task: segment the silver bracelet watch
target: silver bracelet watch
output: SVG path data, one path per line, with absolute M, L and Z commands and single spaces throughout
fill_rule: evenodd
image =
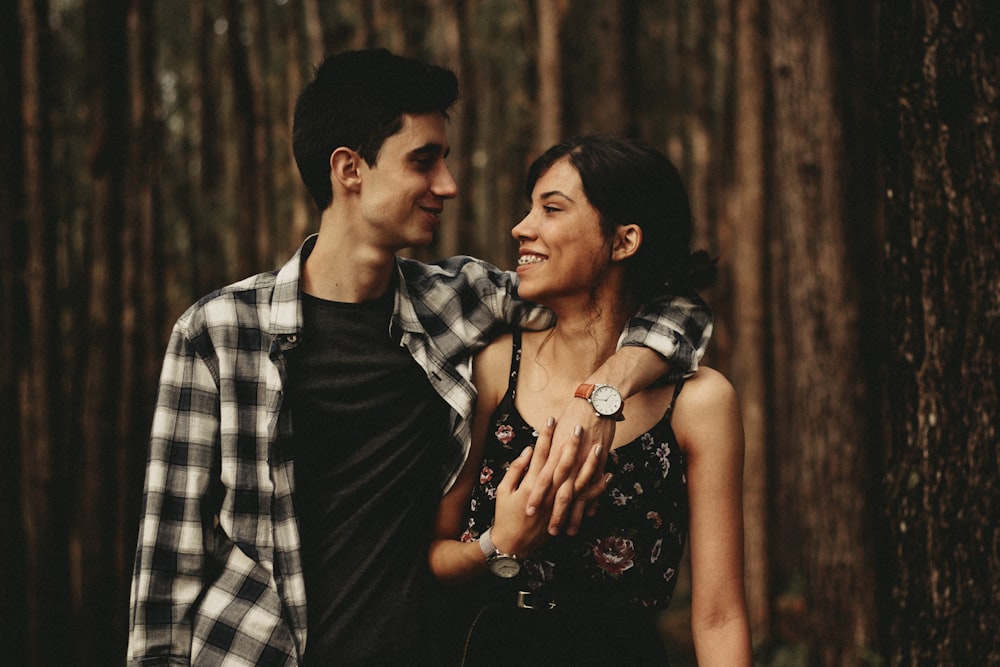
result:
M 495 546 L 491 538 L 490 529 L 488 529 L 479 536 L 479 544 L 488 566 L 491 572 L 500 578 L 509 579 L 517 576 L 521 570 L 521 562 L 515 555 L 503 553 Z

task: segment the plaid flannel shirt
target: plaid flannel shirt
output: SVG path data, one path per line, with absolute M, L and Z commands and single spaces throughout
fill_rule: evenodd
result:
M 165 356 L 151 435 L 130 603 L 128 665 L 294 666 L 306 645 L 306 603 L 297 524 L 292 504 L 293 469 L 281 444 L 291 435 L 290 421 L 282 410 L 285 351 L 295 346 L 303 322 L 299 283 L 301 262 L 315 241 L 311 236 L 280 271 L 259 274 L 210 294 L 193 305 L 175 324 Z M 516 299 L 516 276 L 469 257 L 455 257 L 433 265 L 398 258 L 398 287 L 389 335 L 406 347 L 450 407 L 453 429 L 443 457 L 449 487 L 461 468 L 468 451 L 475 390 L 471 383 L 471 355 L 510 323 L 537 329 L 552 325 L 552 313 Z M 645 345 L 671 359 L 672 367 L 684 374 L 695 371 L 711 332 L 711 312 L 702 302 L 680 300 L 659 305 L 631 320 L 621 343 Z

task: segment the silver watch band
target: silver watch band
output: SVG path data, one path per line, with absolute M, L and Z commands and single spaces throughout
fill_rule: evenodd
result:
M 479 536 L 479 544 L 484 557 L 488 559 L 498 553 L 498 552 L 492 540 L 489 527 Z

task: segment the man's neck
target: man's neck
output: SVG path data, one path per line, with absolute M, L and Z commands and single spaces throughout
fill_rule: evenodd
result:
M 392 284 L 396 256 L 391 252 L 368 245 L 356 243 L 342 235 L 339 236 L 322 227 L 317 241 L 302 269 L 302 288 L 305 293 L 323 299 L 347 303 L 357 303 L 372 300 L 385 294 Z

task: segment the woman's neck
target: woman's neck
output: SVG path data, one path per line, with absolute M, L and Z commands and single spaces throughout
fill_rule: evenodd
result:
M 546 304 L 557 314 L 556 326 L 548 332 L 542 332 L 544 342 L 538 350 L 542 363 L 577 377 L 586 376 L 603 364 L 605 360 L 615 352 L 622 331 L 632 312 L 623 299 L 599 298 L 585 303 L 568 304 L 570 303 Z

